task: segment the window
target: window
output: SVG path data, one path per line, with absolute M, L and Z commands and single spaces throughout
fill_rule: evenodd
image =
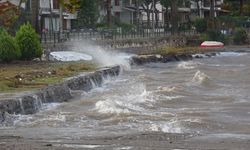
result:
M 120 0 L 115 0 L 115 6 L 120 6 Z
M 115 16 L 119 21 L 120 19 L 120 12 L 115 12 Z
M 59 9 L 59 0 L 53 0 L 53 9 Z

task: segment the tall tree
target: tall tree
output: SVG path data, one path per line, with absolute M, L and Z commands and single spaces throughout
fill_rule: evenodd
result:
M 243 15 L 243 0 L 240 0 L 240 15 Z
M 210 20 L 209 24 L 210 28 L 213 28 L 211 29 L 215 28 L 215 0 L 210 0 Z
M 200 3 L 203 1 L 201 0 L 195 0 L 196 5 L 197 9 L 197 16 L 201 17 L 199 16 L 201 16 L 200 11 Z
M 228 6 L 233 15 L 244 15 L 244 5 L 247 4 L 247 6 L 250 1 L 248 0 L 224 0 L 224 4 Z
M 97 2 L 99 0 L 81 0 L 80 4 L 80 8 L 78 14 L 78 23 L 79 27 L 89 27 L 87 28 L 94 27 L 96 25 L 98 18 L 99 14 Z
M 215 0 L 210 0 L 210 17 L 212 20 L 215 16 Z
M 143 10 L 146 12 L 147 18 L 147 28 L 150 28 L 151 24 L 150 26 L 151 23 L 150 22 L 150 15 L 152 10 L 152 6 L 151 3 L 152 5 L 152 0 L 144 0 L 141 6 L 142 6 Z
M 31 0 L 31 20 L 33 28 L 35 29 L 38 34 L 40 32 L 39 27 L 39 23 L 38 19 L 39 13 L 39 1 L 37 0 Z M 18 5 L 21 5 L 23 1 L 24 0 L 20 0 L 20 4 Z
M 111 0 L 106 0 L 106 4 L 107 16 L 107 23 L 108 27 L 111 27 L 112 23 L 112 19 L 111 8 L 112 8 L 111 4 Z
M 59 0 L 59 17 L 60 15 L 59 22 L 59 35 L 61 38 L 61 33 L 63 30 L 63 10 L 66 9 L 66 11 L 70 12 L 71 13 L 75 13 L 77 9 L 78 10 L 80 6 L 80 0 Z
M 178 29 L 178 5 L 180 2 L 180 0 L 161 0 L 160 2 L 166 7 L 168 7 L 165 9 L 169 9 L 168 8 L 169 5 L 171 9 L 171 17 L 170 17 L 172 33 L 173 34 L 177 33 Z
M 171 1 L 169 0 L 160 0 L 161 5 L 165 8 L 164 17 L 164 26 L 166 27 L 167 26 L 168 28 L 169 24 L 169 22 L 168 24 L 169 21 L 168 12 L 169 14 L 168 10 L 171 5 Z
M 173 34 L 177 33 L 178 29 L 178 12 L 177 1 L 175 0 L 171 0 L 171 18 L 172 30 L 172 34 Z

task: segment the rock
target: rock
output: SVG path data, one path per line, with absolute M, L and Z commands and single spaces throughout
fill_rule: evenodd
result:
M 0 111 L 0 124 L 4 122 L 5 120 L 5 112 L 1 110 Z
M 18 97 L 8 99 L 4 99 L 0 101 L 0 123 L 4 121 L 5 119 L 5 112 L 9 113 L 10 114 L 32 114 L 37 112 L 42 107 L 42 103 L 47 103 L 58 102 L 56 103 L 66 102 L 72 98 L 71 91 L 72 90 L 81 90 L 88 91 L 97 86 L 101 86 L 103 82 L 103 79 L 108 77 L 109 76 L 113 77 L 119 75 L 120 71 L 120 66 L 115 66 L 113 67 L 105 68 L 97 71 L 93 73 L 86 74 L 82 76 L 75 77 L 60 84 L 51 85 L 36 92 L 28 94 Z

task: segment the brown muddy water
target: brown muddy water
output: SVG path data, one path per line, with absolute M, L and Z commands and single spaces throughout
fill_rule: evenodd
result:
M 185 141 L 213 143 L 206 148 L 208 148 L 218 141 L 224 142 L 223 149 L 230 149 L 232 145 L 238 145 L 240 149 L 247 149 L 247 146 L 240 148 L 240 145 L 245 144 L 250 145 L 250 53 L 243 53 L 225 52 L 213 58 L 195 59 L 191 61 L 183 62 L 176 62 L 164 64 L 160 63 L 153 63 L 140 66 L 134 66 L 128 70 L 124 70 L 119 77 L 107 79 L 102 87 L 98 87 L 88 93 L 80 91 L 77 91 L 82 95 L 68 103 L 44 105 L 44 108 L 38 113 L 31 115 L 12 115 L 8 121 L 1 125 L 0 130 L 0 145 L 15 141 L 9 140 L 6 141 L 6 137 L 18 137 L 22 139 L 51 142 L 57 147 L 65 148 L 100 149 L 136 149 L 138 145 L 145 145 L 153 141 L 159 141 L 149 135 L 159 136 L 168 134 L 181 135 L 190 135 Z M 127 142 L 123 147 L 119 147 L 123 141 L 119 140 L 113 143 L 105 144 L 101 142 L 95 142 L 98 138 L 113 137 L 125 137 L 127 136 L 131 138 L 125 138 L 126 141 L 132 140 L 132 143 Z M 84 145 L 65 144 L 65 141 L 82 140 L 80 139 L 92 139 L 92 144 Z M 133 144 L 133 137 L 139 135 L 148 135 L 144 140 L 144 144 L 138 142 Z M 164 149 L 165 146 L 159 147 L 156 145 L 151 147 L 153 149 Z M 134 140 L 141 141 L 143 137 L 139 137 Z M 200 147 L 196 145 L 190 149 Z M 189 147 L 182 146 L 181 149 Z M 231 144 L 226 143 L 229 140 Z M 147 146 L 141 149 L 147 149 Z M 113 146 L 107 146 L 113 144 Z

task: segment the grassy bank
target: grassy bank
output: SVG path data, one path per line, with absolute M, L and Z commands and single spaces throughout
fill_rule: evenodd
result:
M 67 62 L 69 63 L 61 62 L 35 62 L 31 61 L 29 62 L 17 62 L 9 64 L 0 64 L 0 93 L 11 93 L 15 92 L 28 91 L 44 87 L 50 84 L 57 83 L 62 81 L 66 78 L 72 76 L 73 76 L 81 72 L 90 71 L 94 70 L 95 69 L 95 65 L 89 63 L 89 64 L 85 62 Z

